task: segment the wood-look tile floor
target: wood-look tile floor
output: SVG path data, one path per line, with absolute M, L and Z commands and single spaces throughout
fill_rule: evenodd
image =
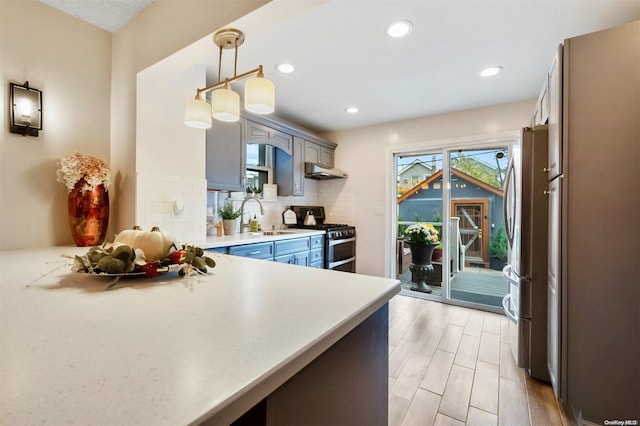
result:
M 566 417 L 562 416 L 550 386 L 530 378 L 514 361 L 508 342 L 508 319 L 502 315 L 398 295 L 390 301 L 389 426 L 470 425 L 520 425 L 545 426 L 569 424 Z

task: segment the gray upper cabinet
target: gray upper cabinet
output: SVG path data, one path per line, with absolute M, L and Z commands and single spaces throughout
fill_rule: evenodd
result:
M 551 180 L 563 173 L 562 166 L 562 95 L 560 91 L 562 84 L 562 64 L 563 46 L 560 44 L 549 73 L 548 86 L 549 112 L 548 118 L 549 138 L 549 150 L 548 179 Z
M 305 143 L 305 152 L 304 156 L 306 162 L 312 162 L 320 165 L 326 168 L 330 168 L 334 167 L 334 156 L 335 148 L 323 145 L 307 140 Z
M 549 82 L 548 75 L 546 75 L 543 84 L 542 88 L 536 103 L 536 107 L 532 121 L 531 125 L 541 125 L 546 124 L 549 117 L 549 109 L 548 84 Z
M 246 162 L 246 153 L 245 134 L 246 119 L 241 119 L 236 122 L 226 122 L 216 121 L 211 128 L 206 130 L 206 176 L 208 189 L 242 191 L 244 190 L 244 186 Z
M 293 136 L 283 132 L 255 122 L 247 120 L 246 143 L 259 143 L 272 145 L 284 151 L 288 154 L 292 154 L 293 146 Z
M 275 182 L 278 184 L 278 195 L 284 196 L 289 195 L 304 195 L 304 140 L 297 136 L 293 138 L 293 151 L 292 156 L 281 150 L 276 150 Z
M 206 176 L 208 189 L 239 191 L 245 190 L 247 144 L 267 144 L 275 147 L 274 183 L 278 184 L 278 195 L 285 196 L 291 195 L 302 196 L 304 192 L 305 161 L 313 162 L 327 168 L 334 167 L 334 155 L 336 144 L 323 139 L 303 128 L 275 117 L 258 116 L 242 112 L 242 118 L 237 122 L 230 123 L 215 121 L 214 125 L 206 131 Z

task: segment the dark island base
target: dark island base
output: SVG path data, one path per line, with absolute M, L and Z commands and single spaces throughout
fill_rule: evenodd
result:
M 388 419 L 388 306 L 387 303 L 372 315 L 245 414 L 235 421 L 232 425 L 335 425 L 342 424 L 363 425 L 386 424 Z

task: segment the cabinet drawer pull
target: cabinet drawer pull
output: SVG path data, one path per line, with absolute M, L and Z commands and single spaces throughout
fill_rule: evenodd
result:
M 548 167 L 544 167 L 543 170 L 545 172 L 549 172 L 550 170 L 550 168 Z
M 260 249 L 255 251 L 250 252 L 247 254 L 252 255 L 256 255 L 261 253 Z

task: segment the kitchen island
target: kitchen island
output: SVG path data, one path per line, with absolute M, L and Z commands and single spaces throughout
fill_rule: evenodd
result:
M 217 265 L 207 276 L 196 276 L 187 281 L 172 272 L 153 278 L 123 278 L 114 290 L 104 291 L 108 278 L 69 272 L 71 260 L 62 256 L 86 253 L 86 248 L 56 248 L 0 251 L 0 423 L 7 425 L 51 424 L 134 425 L 229 424 L 243 417 L 256 424 L 386 423 L 387 406 L 388 324 L 387 302 L 400 290 L 399 282 L 395 280 L 282 264 L 213 253 Z

